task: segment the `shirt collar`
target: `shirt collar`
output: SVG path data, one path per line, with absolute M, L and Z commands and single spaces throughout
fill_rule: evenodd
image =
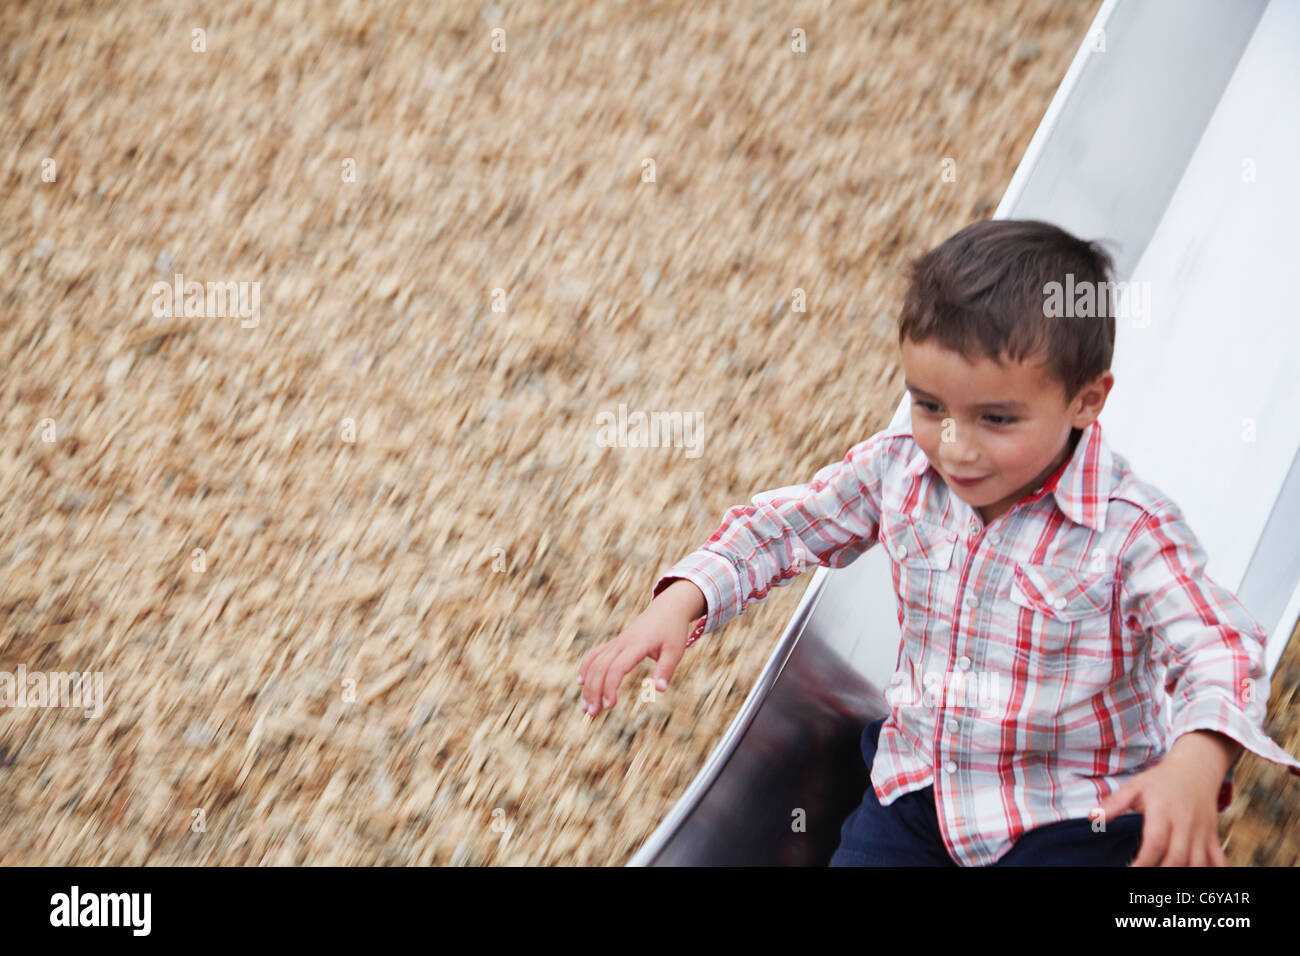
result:
M 1100 532 L 1104 530 L 1106 513 L 1113 482 L 1113 456 L 1108 444 L 1104 441 L 1100 421 L 1094 421 L 1082 431 L 1072 455 L 1042 487 L 1026 496 L 1026 501 L 1050 493 L 1063 513 L 1072 520 Z M 917 455 L 905 471 L 909 478 L 918 478 L 932 468 L 926 455 L 918 449 Z M 895 415 L 891 426 L 901 426 L 911 433 L 910 401 L 904 401 L 902 407 Z M 941 478 L 935 470 L 931 480 L 942 482 Z
M 1101 423 L 1095 419 L 1082 433 L 1070 458 L 1051 489 L 1058 505 L 1068 517 L 1099 532 L 1104 531 L 1106 514 L 1114 479 L 1113 456 L 1103 437 Z

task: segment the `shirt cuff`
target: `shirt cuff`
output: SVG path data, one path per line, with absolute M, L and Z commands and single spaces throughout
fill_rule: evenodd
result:
M 670 567 L 655 584 L 651 596 L 651 601 L 675 579 L 680 578 L 693 582 L 704 594 L 707 610 L 686 642 L 687 648 L 704 634 L 715 630 L 741 612 L 740 603 L 741 585 L 738 572 L 728 558 L 707 549 L 700 549 Z
M 1233 704 L 1216 697 L 1203 697 L 1194 701 L 1183 701 L 1172 720 L 1171 743 L 1183 735 L 1198 730 L 1216 731 L 1223 734 L 1264 759 L 1287 767 L 1289 773 L 1300 777 L 1300 761 L 1285 751 L 1263 732 L 1257 719 Z M 1231 802 L 1233 792 L 1231 778 L 1236 762 L 1235 758 L 1227 772 L 1219 793 L 1218 812 L 1223 812 Z

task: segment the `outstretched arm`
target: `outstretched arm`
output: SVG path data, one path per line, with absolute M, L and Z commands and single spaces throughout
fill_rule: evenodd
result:
M 766 597 L 772 587 L 783 586 L 810 567 L 843 567 L 876 543 L 880 523 L 882 459 L 890 452 L 893 437 L 879 433 L 851 448 L 844 458 L 819 470 L 810 482 L 757 494 L 751 504 L 729 508 L 720 527 L 703 546 L 668 569 L 653 586 L 652 599 L 677 579 L 687 579 L 704 594 L 706 607 L 688 643 L 716 629 Z

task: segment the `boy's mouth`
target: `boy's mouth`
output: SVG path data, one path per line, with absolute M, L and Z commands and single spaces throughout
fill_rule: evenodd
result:
M 979 477 L 971 479 L 964 479 L 954 475 L 949 475 L 949 480 L 962 487 L 972 487 L 987 479 L 988 476 Z

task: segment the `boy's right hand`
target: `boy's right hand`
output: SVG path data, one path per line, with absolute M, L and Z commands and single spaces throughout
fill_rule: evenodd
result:
M 618 689 L 624 676 L 646 657 L 658 661 L 653 673 L 656 689 L 667 690 L 667 683 L 683 654 L 695 620 L 688 611 L 691 607 L 689 591 L 686 602 L 675 600 L 665 591 L 613 640 L 602 643 L 588 652 L 581 663 L 578 683 L 583 686 L 582 709 L 593 717 L 616 703 Z M 695 594 L 702 598 L 699 591 L 690 585 Z

